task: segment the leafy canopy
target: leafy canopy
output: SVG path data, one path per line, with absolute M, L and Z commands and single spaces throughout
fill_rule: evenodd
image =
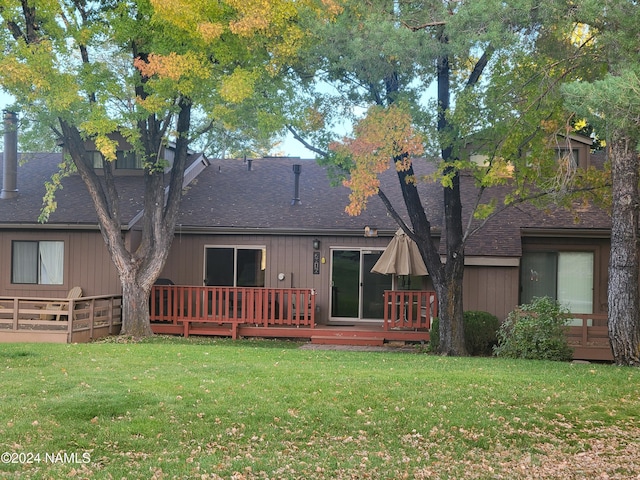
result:
M 17 109 L 43 134 L 43 126 L 55 127 L 59 118 L 77 126 L 85 137 L 93 137 L 106 158 L 113 159 L 115 146 L 108 134 L 118 130 L 134 147 L 139 141 L 138 123 L 151 115 L 166 119 L 177 112 L 177 98 L 187 98 L 194 107 L 197 124 L 201 132 L 215 125 L 230 129 L 273 132 L 283 128 L 281 106 L 277 93 L 292 90 L 278 76 L 284 67 L 295 59 L 296 53 L 306 41 L 300 18 L 305 17 L 328 18 L 340 9 L 334 0 L 306 0 L 295 2 L 284 0 L 233 0 L 210 2 L 195 0 L 154 0 L 89 2 L 41 0 L 27 3 L 14 0 L 3 0 L 0 4 L 0 14 L 8 28 L 1 30 L 0 39 L 4 47 L 0 55 L 0 81 L 4 89 L 15 96 Z M 265 110 L 266 115 L 247 117 L 253 125 L 245 125 L 237 118 L 247 112 L 241 107 L 248 102 L 265 107 L 265 95 L 273 100 L 273 107 Z M 31 26 L 25 20 L 25 13 L 36 17 Z

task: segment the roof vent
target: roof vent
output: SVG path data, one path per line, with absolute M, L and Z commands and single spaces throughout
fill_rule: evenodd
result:
M 301 170 L 301 165 L 297 164 L 293 164 L 294 182 L 294 196 L 292 200 L 291 205 L 299 205 L 302 203 L 300 199 L 299 186 L 299 182 Z

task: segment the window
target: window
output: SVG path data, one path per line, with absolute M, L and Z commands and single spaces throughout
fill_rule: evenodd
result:
M 141 158 L 132 151 L 117 151 L 116 154 L 115 169 L 132 169 L 139 170 L 143 168 L 142 162 Z M 102 155 L 99 151 L 88 151 L 89 164 L 95 169 L 103 169 Z
M 116 157 L 115 169 L 143 169 L 141 158 L 132 151 L 116 151 Z
M 64 256 L 64 242 L 60 241 L 12 241 L 12 277 L 11 282 L 15 284 L 42 284 L 59 285 L 63 284 Z
M 558 301 L 573 313 L 593 313 L 594 259 L 594 252 L 533 252 L 523 254 L 521 273 L 521 303 L 529 303 L 533 297 L 539 297 L 548 296 Z
M 264 287 L 265 283 L 266 255 L 266 248 L 225 247 L 210 247 L 205 250 L 205 285 L 211 286 Z
M 575 166 L 580 166 L 580 161 L 579 150 L 576 148 L 569 149 L 567 148 L 559 148 L 556 153 L 557 160 L 570 159 Z

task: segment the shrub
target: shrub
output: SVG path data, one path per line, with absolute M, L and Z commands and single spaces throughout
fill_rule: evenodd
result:
M 531 303 L 522 305 L 510 313 L 498 331 L 498 344 L 494 349 L 495 355 L 509 358 L 540 359 L 562 361 L 571 360 L 573 355 L 572 350 L 569 346 L 565 334 L 565 325 L 568 313 L 558 302 L 547 297 L 533 299 Z
M 497 317 L 487 312 L 479 311 L 465 311 L 463 315 L 463 323 L 465 335 L 465 346 L 469 355 L 491 355 L 494 347 L 497 343 L 497 333 L 500 323 Z M 439 322 L 437 318 L 434 318 L 430 332 L 430 342 L 432 346 L 432 350 L 437 351 L 439 343 Z

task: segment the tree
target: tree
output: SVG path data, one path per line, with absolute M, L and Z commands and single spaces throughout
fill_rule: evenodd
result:
M 464 344 L 462 286 L 466 240 L 478 229 L 478 221 L 463 218 L 460 188 L 460 173 L 467 170 L 476 176 L 479 194 L 471 213 L 481 222 L 497 211 L 495 204 L 482 202 L 489 187 L 505 182 L 505 168 L 512 165 L 514 190 L 505 203 L 519 202 L 531 193 L 540 176 L 551 182 L 557 175 L 557 165 L 550 144 L 565 124 L 557 95 L 559 78 L 571 78 L 579 46 L 569 46 L 571 54 L 565 61 L 540 65 L 532 55 L 547 36 L 546 26 L 553 24 L 552 19 L 564 17 L 566 6 L 552 2 L 503 2 L 494 0 L 451 2 L 435 0 L 426 2 L 379 0 L 370 2 L 346 2 L 345 9 L 334 23 L 322 25 L 306 64 L 316 70 L 301 73 L 333 85 L 347 108 L 367 106 L 367 114 L 356 122 L 353 138 L 332 146 L 334 153 L 325 148 L 315 148 L 328 162 L 349 171 L 352 200 L 349 211 L 356 214 L 373 194 L 379 197 L 404 231 L 417 243 L 438 295 L 440 328 L 439 352 L 446 355 L 466 355 Z M 426 212 L 419 194 L 413 164 L 419 154 L 436 165 L 434 179 L 442 184 L 444 215 L 443 249 L 445 260 L 441 261 L 440 244 L 431 231 L 431 220 L 442 212 Z M 405 205 L 392 205 L 378 183 L 377 174 L 394 164 Z M 488 157 L 488 164 L 481 169 L 469 161 L 469 148 Z M 314 98 L 307 110 L 309 117 L 327 112 L 318 108 L 324 99 Z M 425 102 L 422 97 L 435 84 L 435 101 Z M 405 207 L 408 223 L 398 212 Z M 293 130 L 301 140 L 304 136 L 293 126 Z M 304 118 L 299 124 L 304 130 Z
M 601 80 L 589 83 L 576 83 L 566 87 L 565 92 L 569 102 L 577 112 L 589 118 L 600 130 L 605 132 L 612 172 L 611 216 L 612 220 L 608 292 L 608 326 L 614 361 L 619 365 L 640 366 L 640 296 L 638 281 L 640 277 L 639 226 L 640 200 L 639 186 L 640 178 L 640 165 L 638 149 L 640 140 L 640 79 L 634 69 L 626 69 L 621 72 L 613 72 Z
M 300 14 L 325 15 L 333 6 L 332 1 L 314 2 L 235 0 L 212 2 L 155 0 L 90 2 L 82 0 L 40 1 L 8 0 L 0 2 L 0 12 L 4 27 L 0 33 L 3 49 L 0 55 L 0 79 L 4 88 L 15 96 L 18 109 L 63 140 L 70 156 L 66 171 L 77 170 L 86 185 L 95 206 L 103 238 L 119 274 L 123 292 L 123 335 L 141 336 L 151 335 L 148 311 L 149 291 L 163 268 L 172 241 L 178 212 L 189 143 L 196 137 L 194 122 L 198 117 L 203 131 L 220 122 L 240 130 L 237 113 L 247 102 L 261 102 L 272 93 L 271 109 L 277 111 L 276 92 L 285 93 L 289 87 L 277 79 L 281 67 L 293 56 L 305 37 L 298 23 Z M 118 196 L 111 163 L 116 157 L 116 133 L 130 143 L 143 162 L 144 213 L 140 242 L 132 249 L 123 238 Z M 102 154 L 104 177 L 100 179 L 88 162 L 85 140 L 92 139 Z M 167 165 L 160 153 L 171 139 L 176 144 L 166 200 L 164 176 Z M 264 109 L 259 130 L 269 133 L 283 127 Z M 53 182 L 44 218 L 53 206 Z
M 639 147 L 640 137 L 640 68 L 638 64 L 638 43 L 640 11 L 635 1 L 622 0 L 617 2 L 583 2 L 572 12 L 573 21 L 583 25 L 583 30 L 593 37 L 590 62 L 604 66 L 596 79 L 584 78 L 565 86 L 563 90 L 568 106 L 588 120 L 606 141 L 612 174 L 611 183 L 611 215 L 612 219 L 608 293 L 608 329 L 614 360 L 618 365 L 640 366 L 640 294 L 638 283 L 640 276 L 640 255 L 638 248 L 640 201 L 639 185 L 640 177 Z

